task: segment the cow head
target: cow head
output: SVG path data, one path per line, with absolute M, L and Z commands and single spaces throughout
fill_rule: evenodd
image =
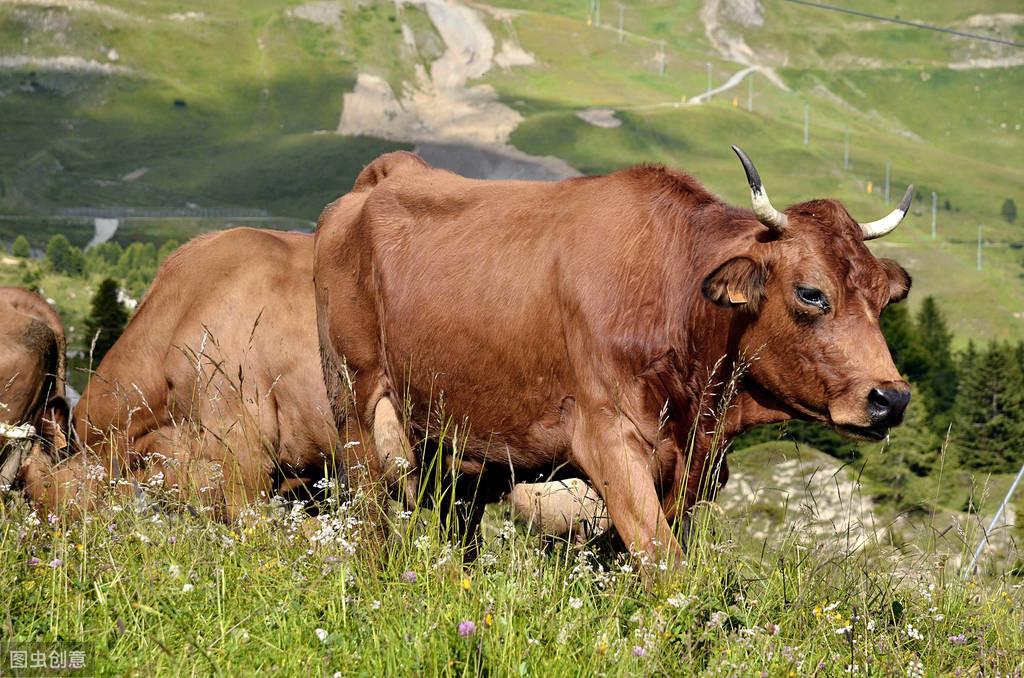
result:
M 817 200 L 796 204 L 781 212 L 771 206 L 755 168 L 743 151 L 733 146 L 745 169 L 751 189 L 754 214 L 765 228 L 748 248 L 723 262 L 703 281 L 704 294 L 715 303 L 734 307 L 736 312 L 749 314 L 738 345 L 745 354 L 755 356 L 747 376 L 795 416 L 824 422 L 853 437 L 876 439 L 884 438 L 889 428 L 900 423 L 910 397 L 909 387 L 896 369 L 880 328 L 879 317 L 886 305 L 906 298 L 911 285 L 909 274 L 893 260 L 876 258 L 863 242 L 886 234 L 896 227 L 909 209 L 914 187 L 909 187 L 897 209 L 879 221 L 859 224 L 837 200 Z
M 65 344 L 63 327 L 55 312 L 40 297 L 24 290 L 0 287 L 0 486 L 11 484 L 22 461 L 33 451 L 45 452 L 50 455 L 57 454 L 67 446 L 69 410 L 65 397 L 64 371 L 65 367 Z

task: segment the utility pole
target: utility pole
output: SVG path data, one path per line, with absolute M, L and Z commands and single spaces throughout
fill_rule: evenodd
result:
M 974 573 L 977 562 L 983 550 L 989 541 L 989 536 L 1005 512 L 1006 507 L 1024 476 L 1024 466 L 1022 466 L 1006 495 L 997 512 L 991 521 L 975 551 L 971 562 L 967 569 L 963 571 L 963 578 L 968 579 Z
M 844 151 L 843 164 L 844 170 L 849 170 L 849 128 L 846 126 L 844 136 Z
M 708 103 L 711 99 L 712 79 L 712 65 L 710 61 L 706 63 L 707 71 L 707 90 L 706 97 Z
M 619 43 L 621 44 L 624 40 L 623 26 L 623 22 L 624 6 L 620 4 L 618 5 L 619 15 Z
M 600 26 L 600 0 L 594 0 L 595 6 L 594 14 L 595 18 L 594 22 L 595 26 Z
M 982 270 L 983 260 L 983 248 L 982 231 L 982 227 L 980 224 L 978 227 L 977 254 L 977 269 L 979 272 Z
M 753 86 L 754 72 L 750 72 L 747 77 L 748 81 L 748 95 L 747 102 L 748 112 L 753 112 Z
M 890 199 L 890 185 L 891 165 L 891 161 L 887 161 L 885 168 L 884 202 L 889 205 Z
M 931 236 L 933 240 L 936 238 L 936 226 L 937 204 L 937 194 L 933 191 L 931 194 Z
M 666 60 L 666 54 L 665 50 L 666 44 L 665 40 L 660 40 L 660 51 L 658 55 L 659 71 L 659 75 L 663 76 L 665 72 Z
M 803 141 L 804 145 L 809 145 L 809 104 L 805 102 L 804 113 L 804 130 Z

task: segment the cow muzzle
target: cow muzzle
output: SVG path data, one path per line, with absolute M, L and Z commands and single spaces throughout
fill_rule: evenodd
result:
M 879 426 L 888 428 L 896 426 L 902 422 L 904 414 L 911 397 L 910 388 L 884 387 L 882 388 L 873 388 L 868 395 L 868 408 L 871 419 L 872 426 Z
M 911 398 L 911 392 L 908 384 L 900 381 L 885 383 L 870 389 L 864 402 L 867 425 L 837 425 L 840 431 L 854 438 L 873 440 L 883 440 L 888 434 L 889 429 L 900 424 Z

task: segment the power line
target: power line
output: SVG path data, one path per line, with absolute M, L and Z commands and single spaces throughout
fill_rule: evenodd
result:
M 964 32 L 933 25 L 893 17 L 889 17 L 841 7 L 805 0 L 784 0 L 787 2 L 825 10 L 838 12 L 883 21 L 969 38 L 1017 47 L 1024 47 L 1024 43 L 978 34 Z

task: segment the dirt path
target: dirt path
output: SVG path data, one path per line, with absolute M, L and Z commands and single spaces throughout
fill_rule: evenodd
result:
M 497 52 L 494 37 L 476 9 L 454 0 L 399 0 L 403 4 L 420 7 L 425 11 L 445 44 L 445 52 L 427 68 L 417 65 L 416 81 L 402 83 L 400 98 L 384 78 L 367 73 L 359 74 L 354 91 L 345 94 L 337 132 L 344 135 L 366 135 L 395 140 L 416 142 L 432 156 L 431 162 L 455 171 L 463 171 L 475 176 L 506 176 L 501 173 L 485 174 L 500 168 L 521 178 L 551 179 L 577 174 L 569 165 L 555 158 L 532 158 L 508 144 L 509 136 L 523 119 L 519 113 L 501 102 L 496 91 L 490 85 L 472 85 L 469 81 L 481 78 L 496 64 L 507 67 L 532 63 L 533 57 L 520 48 L 513 34 Z
M 345 95 L 338 132 L 347 135 L 367 134 L 396 140 L 427 141 L 457 141 L 481 144 L 504 144 L 522 118 L 519 113 L 501 103 L 494 89 L 485 85 L 471 86 L 469 81 L 483 76 L 493 67 L 496 42 L 476 10 L 452 0 L 404 0 L 404 4 L 420 6 L 427 14 L 446 45 L 446 51 L 426 69 L 418 66 L 416 81 L 402 83 L 402 94 L 400 99 L 384 79 L 370 74 L 360 74 L 354 91 Z
M 0 0 L 0 5 L 12 5 L 31 6 L 45 8 L 59 7 L 74 11 L 85 11 L 125 19 L 137 17 L 115 7 L 105 5 L 89 0 Z
M 705 103 L 718 94 L 733 88 L 742 82 L 743 79 L 755 72 L 765 73 L 765 69 L 758 66 L 749 66 L 742 69 L 729 78 L 724 84 L 700 95 L 691 98 L 686 102 L 689 104 L 696 104 Z
M 85 59 L 75 56 L 40 57 L 20 56 L 0 56 L 0 70 L 5 69 L 21 70 L 27 68 L 45 71 L 98 75 L 124 74 L 133 73 L 132 69 L 122 66 L 99 62 L 92 59 Z
M 755 69 L 760 72 L 777 87 L 785 91 L 789 90 L 782 78 L 758 56 L 742 37 L 734 34 L 727 30 L 721 25 L 720 16 L 724 9 L 724 0 L 706 0 L 700 12 L 700 18 L 704 24 L 706 36 L 712 46 L 723 58 Z M 702 103 L 696 100 L 700 97 L 695 97 L 689 103 Z M 747 74 L 741 71 L 740 79 Z M 738 79 L 733 85 L 738 84 Z
M 87 244 L 85 249 L 89 249 L 96 246 L 110 241 L 116 233 L 119 227 L 119 220 L 115 218 L 94 218 L 94 235 L 90 242 Z

